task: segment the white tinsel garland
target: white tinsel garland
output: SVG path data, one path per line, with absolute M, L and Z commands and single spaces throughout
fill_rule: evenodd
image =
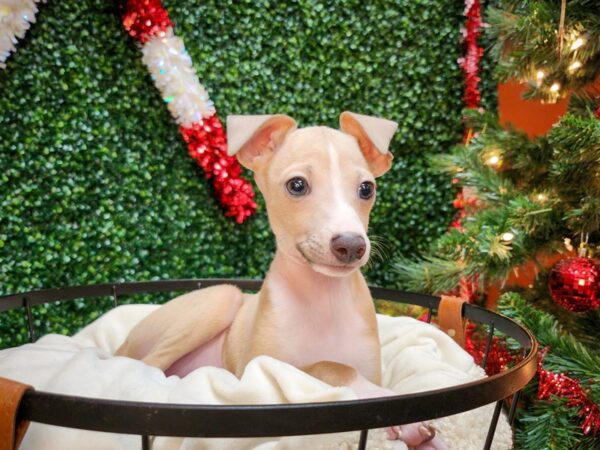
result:
M 4 69 L 6 65 L 5 63 L 11 53 L 15 52 L 18 39 L 22 39 L 32 23 L 36 21 L 35 16 L 38 12 L 37 3 L 41 1 L 45 2 L 45 0 L 0 0 L 0 69 Z
M 148 68 L 156 86 L 159 90 L 172 115 L 178 124 L 184 126 L 189 126 L 211 116 L 215 113 L 215 108 L 206 91 L 200 82 L 193 67 L 191 58 L 185 49 L 183 41 L 173 34 L 172 28 L 168 28 L 165 32 L 164 36 L 152 38 L 142 46 L 143 62 Z

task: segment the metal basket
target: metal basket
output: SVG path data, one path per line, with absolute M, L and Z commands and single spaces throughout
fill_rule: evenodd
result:
M 531 332 L 512 320 L 497 313 L 475 305 L 465 304 L 462 313 L 463 317 L 476 323 L 486 325 L 488 335 L 483 364 L 485 368 L 495 330 L 517 341 L 521 347 L 523 358 L 514 366 L 499 374 L 452 387 L 411 394 L 364 400 L 295 404 L 222 406 L 173 404 L 120 401 L 79 397 L 36 391 L 26 393 L 19 407 L 18 419 L 65 427 L 105 432 L 140 435 L 142 450 L 151 449 L 150 436 L 162 436 L 222 438 L 291 436 L 343 432 L 361 430 L 359 449 L 365 449 L 369 429 L 398 425 L 439 418 L 474 409 L 487 404 L 496 403 L 483 450 L 491 447 L 500 413 L 506 398 L 509 424 L 513 422 L 521 390 L 536 373 L 537 342 Z M 35 341 L 36 334 L 32 314 L 32 307 L 44 303 L 107 296 L 111 296 L 116 307 L 121 296 L 132 294 L 183 291 L 188 291 L 223 283 L 233 284 L 244 290 L 259 290 L 263 281 L 232 279 L 187 279 L 80 286 L 34 291 L 0 297 L 0 312 L 22 308 L 27 318 L 30 340 Z M 371 287 L 372 298 L 417 305 L 428 308 L 428 321 L 436 314 L 440 298 L 432 296 Z

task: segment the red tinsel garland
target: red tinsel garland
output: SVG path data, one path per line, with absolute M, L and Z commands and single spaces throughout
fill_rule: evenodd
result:
M 465 75 L 465 88 L 463 98 L 466 108 L 475 108 L 479 107 L 481 98 L 478 86 L 480 81 L 479 72 L 479 66 L 480 60 L 483 55 L 483 49 L 476 44 L 481 33 L 482 21 L 480 0 L 466 0 L 464 14 L 467 18 L 463 31 L 463 35 L 466 46 L 466 52 L 465 56 L 459 59 L 459 64 Z
M 257 206 L 253 199 L 255 195 L 251 184 L 241 176 L 241 168 L 236 158 L 227 155 L 227 139 L 221 123 L 216 114 L 188 126 L 179 128 L 182 135 L 188 146 L 188 153 L 204 170 L 206 178 L 211 179 L 220 203 L 225 209 L 225 215 L 232 217 L 240 224 L 253 214 Z M 173 26 L 167 12 L 160 0 L 126 0 L 122 20 L 124 27 L 130 35 L 143 44 L 156 37 L 164 37 L 168 28 Z
M 459 231 L 463 231 L 462 220 L 468 215 L 467 210 L 469 208 L 476 208 L 478 201 L 476 197 L 472 195 L 466 196 L 463 190 L 460 190 L 457 195 L 453 202 L 454 208 L 458 210 L 458 211 L 453 221 L 448 228 L 453 229 L 458 229 Z M 456 178 L 452 180 L 453 185 L 459 182 Z
M 503 340 L 496 336 L 493 336 L 485 368 L 484 369 L 489 377 L 502 372 L 506 370 L 508 365 L 515 361 L 515 356 L 509 350 Z M 478 332 L 476 325 L 469 323 L 466 330 L 465 349 L 474 359 L 477 365 L 481 365 L 484 359 L 487 340 L 487 336 Z
M 206 178 L 212 178 L 215 189 L 219 197 L 220 203 L 228 208 L 224 215 L 234 217 L 237 222 L 241 223 L 255 211 L 257 204 L 253 201 L 254 193 L 251 184 L 241 177 L 241 168 L 236 158 L 227 154 L 227 145 L 226 136 L 221 123 L 216 115 L 195 124 L 191 128 L 180 127 L 180 131 L 188 146 L 188 154 L 203 168 Z
M 168 16 L 168 12 L 164 9 L 160 0 L 127 0 L 125 8 L 125 12 L 122 16 L 122 23 L 129 34 L 134 38 L 143 43 L 147 42 L 150 38 L 164 32 L 168 27 L 172 27 L 172 23 Z
M 578 415 L 582 418 L 581 427 L 584 435 L 597 435 L 600 430 L 600 407 L 588 397 L 589 390 L 583 388 L 578 380 L 569 377 L 563 373 L 554 373 L 543 368 L 543 360 L 549 348 L 539 354 L 537 371 L 539 376 L 538 395 L 538 400 L 546 400 L 553 396 L 567 399 L 567 407 L 579 407 Z M 508 365 L 514 362 L 517 358 L 507 347 L 504 341 L 495 336 L 491 343 L 485 368 L 487 375 L 491 376 L 505 371 Z M 466 332 L 465 349 L 474 359 L 477 365 L 481 365 L 484 360 L 487 337 L 479 333 L 475 324 L 468 324 Z M 427 312 L 418 319 L 427 321 Z
M 465 56 L 458 59 L 459 65 L 464 72 L 465 80 L 465 87 L 463 95 L 463 100 L 467 108 L 479 108 L 481 97 L 478 85 L 480 81 L 479 72 L 480 60 L 483 54 L 483 49 L 476 44 L 481 33 L 482 22 L 481 11 L 481 5 L 479 0 L 466 0 L 463 14 L 467 17 L 462 33 L 466 48 Z M 462 231 L 462 221 L 467 215 L 466 206 L 476 206 L 476 199 L 466 200 L 462 188 L 454 202 L 454 206 L 458 211 L 450 227 Z M 477 280 L 462 277 L 460 282 L 459 291 L 461 297 L 469 301 L 475 297 L 477 289 Z M 465 130 L 465 144 L 468 144 L 472 136 L 472 130 Z
M 553 396 L 568 399 L 567 406 L 579 408 L 579 416 L 583 418 L 581 427 L 583 431 L 584 435 L 592 435 L 596 436 L 600 430 L 600 407 L 588 397 L 588 391 L 581 386 L 578 380 L 569 377 L 563 373 L 556 373 L 545 370 L 542 365 L 543 360 L 548 350 L 547 348 L 544 352 L 540 352 L 538 363 L 539 386 L 538 387 L 538 399 L 545 400 Z

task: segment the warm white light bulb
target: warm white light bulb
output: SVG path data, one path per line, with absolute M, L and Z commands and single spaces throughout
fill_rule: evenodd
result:
M 582 37 L 578 37 L 578 38 L 574 40 L 570 47 L 571 51 L 577 50 L 579 48 L 583 46 L 586 42 L 586 40 Z
M 487 160 L 487 164 L 493 166 L 495 166 L 499 164 L 500 160 L 499 156 L 495 155 L 491 155 Z
M 541 202 L 543 202 L 547 200 L 547 196 L 545 194 L 541 193 L 537 195 L 537 200 Z
M 574 61 L 568 68 L 569 72 L 573 72 L 582 67 L 582 63 L 579 61 Z
M 556 93 L 560 90 L 560 84 L 556 82 L 551 85 L 550 90 L 551 92 Z
M 537 86 L 540 86 L 542 83 L 545 76 L 545 75 L 544 71 L 540 70 L 538 70 L 536 74 L 536 82 Z
M 501 237 L 502 241 L 509 242 L 513 240 L 514 238 L 514 234 L 511 232 L 506 232 L 501 235 Z

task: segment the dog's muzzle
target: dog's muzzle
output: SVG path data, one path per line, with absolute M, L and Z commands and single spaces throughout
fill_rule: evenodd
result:
M 341 262 L 348 264 L 360 259 L 363 257 L 366 251 L 366 243 L 363 237 L 355 233 L 342 233 L 332 237 L 330 244 L 330 248 L 333 255 Z

